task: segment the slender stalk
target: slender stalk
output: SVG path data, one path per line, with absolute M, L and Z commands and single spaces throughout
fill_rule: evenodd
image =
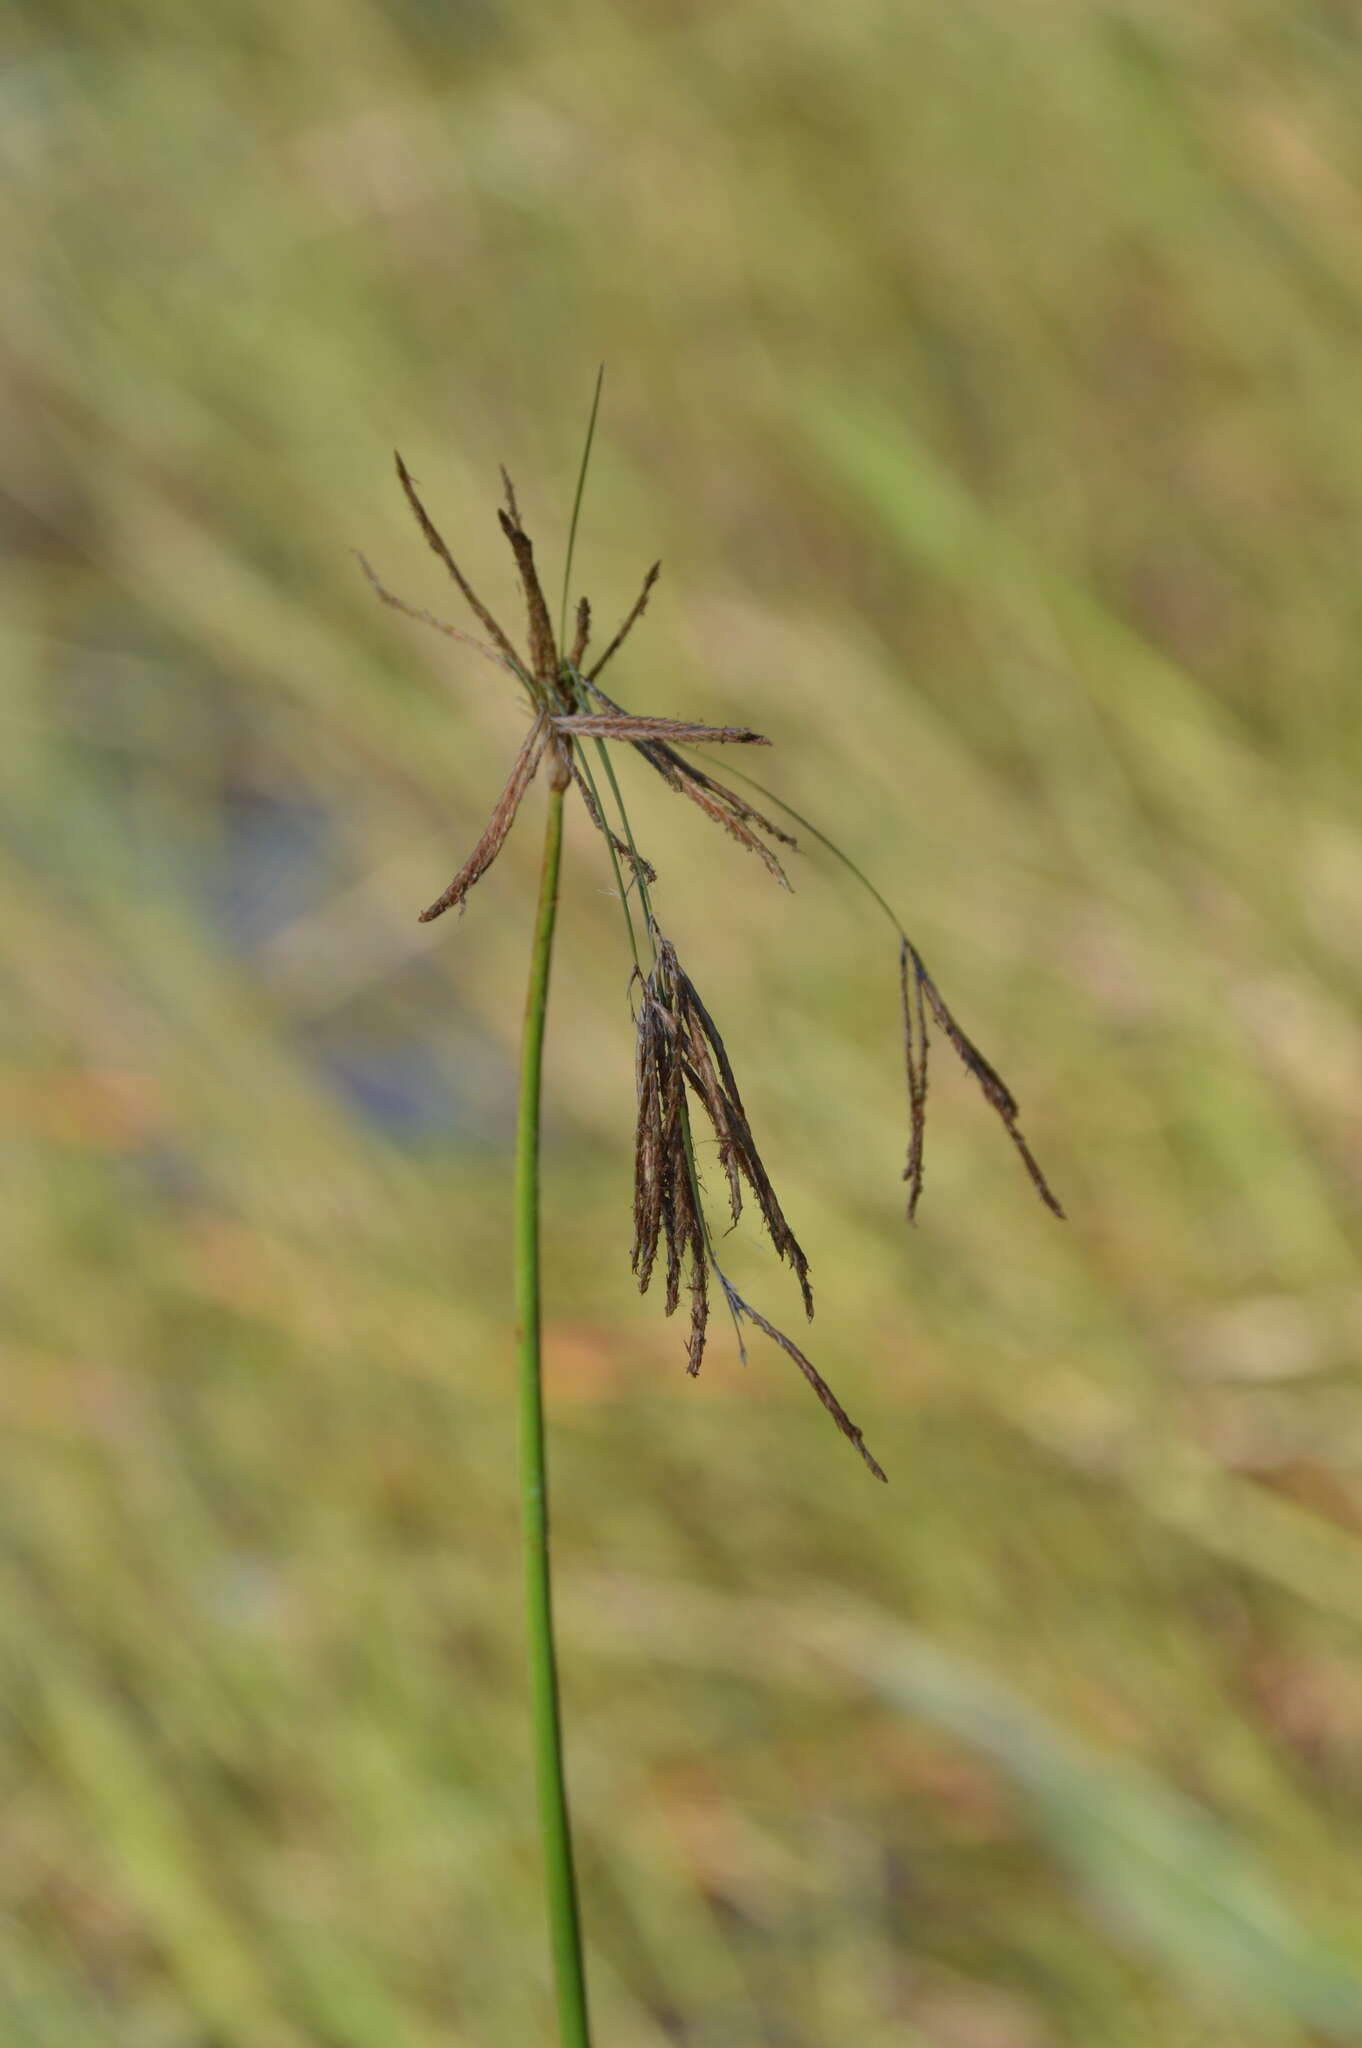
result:
M 590 2048 L 586 1990 L 564 1768 L 551 1591 L 547 1473 L 541 1362 L 539 1171 L 542 1056 L 562 845 L 563 790 L 549 792 L 539 901 L 532 950 L 521 1060 L 515 1175 L 515 1285 L 518 1328 L 522 1519 L 534 1744 L 544 1867 L 562 2048 Z

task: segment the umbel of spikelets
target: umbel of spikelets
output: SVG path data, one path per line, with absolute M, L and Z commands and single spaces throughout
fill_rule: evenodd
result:
M 452 880 L 419 917 L 425 923 L 458 906 L 493 864 L 542 765 L 556 790 L 576 789 L 594 826 L 607 842 L 622 887 L 639 895 L 652 963 L 633 978 L 637 1102 L 633 1269 L 644 1292 L 662 1255 L 665 1313 L 676 1312 L 684 1285 L 691 1306 L 686 1368 L 697 1374 L 704 1352 L 715 1283 L 732 1317 L 744 1359 L 743 1325 L 756 1327 L 786 1353 L 876 1477 L 886 1476 L 829 1386 L 799 1346 L 742 1298 L 718 1264 L 696 1157 L 692 1111 L 702 1116 L 716 1148 L 733 1225 L 750 1199 L 773 1246 L 795 1274 L 807 1317 L 814 1313 L 808 1261 L 790 1227 L 761 1158 L 722 1036 L 654 914 L 650 895 L 657 872 L 638 850 L 621 805 L 622 838 L 607 821 L 584 751 L 587 741 L 631 746 L 673 792 L 683 795 L 789 888 L 776 846 L 794 850 L 798 841 L 742 795 L 691 761 L 682 750 L 698 745 L 768 746 L 769 740 L 749 728 L 634 714 L 601 688 L 599 678 L 644 613 L 661 565 L 650 567 L 634 604 L 598 659 L 586 666 L 593 614 L 586 598 L 579 600 L 571 649 L 560 651 L 512 483 L 504 472 L 499 522 L 515 559 L 526 611 L 525 652 L 518 650 L 467 582 L 398 455 L 397 476 L 420 529 L 482 628 L 482 639 L 398 598 L 360 555 L 363 570 L 381 602 L 471 648 L 515 678 L 527 701 L 531 722 L 482 835 Z M 907 1216 L 913 1221 L 922 1192 L 926 1122 L 929 1018 L 953 1049 L 1003 1123 L 1041 1200 L 1059 1218 L 1064 1213 L 1019 1128 L 1017 1103 L 995 1069 L 960 1028 L 912 942 L 899 930 L 900 987 L 909 1118 Z

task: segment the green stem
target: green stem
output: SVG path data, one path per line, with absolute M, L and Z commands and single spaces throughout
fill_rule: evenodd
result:
M 562 844 L 564 791 L 554 788 L 549 795 L 539 900 L 532 951 L 521 1062 L 515 1177 L 515 1281 L 519 1355 L 520 1452 L 524 1556 L 534 1741 L 544 1868 L 562 2048 L 589 2048 L 590 2040 L 579 1918 L 563 1760 L 562 1735 L 552 1611 L 547 1476 L 541 1360 L 539 1172 L 542 1057 Z

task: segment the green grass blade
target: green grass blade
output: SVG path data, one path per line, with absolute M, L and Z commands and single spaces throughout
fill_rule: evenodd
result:
M 564 571 L 560 617 L 559 650 L 565 645 L 571 576 L 579 518 L 594 437 L 604 376 L 604 364 L 600 364 L 598 371 L 578 475 L 570 524 Z

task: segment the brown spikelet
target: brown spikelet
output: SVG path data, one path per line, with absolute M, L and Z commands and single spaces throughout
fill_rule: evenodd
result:
M 708 1264 L 704 1252 L 703 1231 L 697 1217 L 697 1239 L 695 1243 L 689 1278 L 691 1294 L 691 1320 L 687 1350 L 687 1371 L 693 1377 L 699 1373 L 706 1341 L 709 1312 L 708 1283 Z
M 667 1261 L 664 1310 L 668 1316 L 675 1312 L 679 1295 L 683 1252 L 688 1239 L 689 1204 L 683 1200 L 678 1216 L 678 1188 L 687 1181 L 683 1158 L 682 1118 L 684 1110 L 684 1080 L 679 1063 L 675 1057 L 673 1033 L 664 1026 L 665 1059 L 661 1075 L 661 1214 Z
M 499 521 L 515 556 L 526 601 L 532 666 L 535 677 L 547 697 L 557 693 L 559 664 L 550 617 L 538 576 L 532 543 L 520 525 L 515 509 L 514 492 L 506 478 L 510 511 L 499 510 Z
M 634 626 L 645 611 L 651 591 L 659 577 L 661 565 L 659 560 L 653 564 L 645 577 L 641 591 L 632 608 L 614 637 L 588 674 L 587 681 L 594 681 L 624 643 Z
M 770 746 L 769 739 L 746 727 L 717 727 L 664 717 L 638 717 L 628 714 L 586 712 L 566 714 L 555 720 L 557 729 L 574 737 L 595 737 L 633 743 L 662 740 L 691 744 L 728 743 Z
M 781 862 L 750 828 L 745 813 L 747 806 L 740 809 L 727 800 L 734 794 L 707 777 L 691 770 L 689 764 L 680 763 L 680 774 L 673 772 L 668 765 L 660 765 L 651 750 L 640 749 L 673 789 L 684 795 L 742 846 L 756 855 L 778 883 L 788 890 L 790 885 Z M 660 747 L 657 752 L 665 757 L 670 750 Z
M 906 1021 L 911 1128 L 908 1166 L 904 1175 L 910 1181 L 909 1216 L 913 1216 L 922 1180 L 922 1146 L 926 1096 L 926 1035 L 923 1000 L 938 1025 L 1004 1125 L 1025 1166 L 1039 1197 L 1057 1218 L 1065 1220 L 1064 1209 L 1050 1187 L 1018 1124 L 1018 1104 L 996 1070 L 958 1025 L 913 945 L 904 936 L 901 940 L 901 984 L 907 1021 L 909 976 L 911 970 L 917 1030 L 916 1079 L 912 1025 Z
M 863 1432 L 851 1419 L 834 1394 L 827 1382 L 797 1345 L 742 1298 L 723 1275 L 718 1274 L 735 1321 L 746 1320 L 762 1331 L 793 1360 L 843 1435 L 852 1443 L 871 1472 L 881 1481 L 887 1483 L 887 1474 L 865 1444 Z
M 591 608 L 588 600 L 584 595 L 579 601 L 577 609 L 575 635 L 569 662 L 574 670 L 580 670 L 590 638 Z
M 572 763 L 572 777 L 593 825 L 607 840 L 619 860 L 628 864 L 637 878 L 640 874 L 645 884 L 650 886 L 658 880 L 655 869 L 637 850 L 618 837 L 606 824 L 590 785 L 582 774 L 574 756 Z
M 670 1211 L 677 1268 L 684 1271 L 691 1298 L 692 1316 L 687 1345 L 687 1370 L 692 1376 L 698 1373 L 704 1350 L 708 1319 L 707 1252 L 704 1223 L 700 1212 L 698 1182 L 688 1169 L 673 1181 Z M 668 1314 L 676 1307 L 676 1295 L 672 1280 L 671 1257 L 673 1246 L 669 1244 Z M 684 1122 L 687 1107 L 682 1096 L 678 1115 Z M 684 1156 L 686 1147 L 683 1139 L 681 1150 Z
M 429 922 L 460 903 L 495 860 L 508 835 L 522 800 L 535 774 L 550 733 L 549 720 L 541 713 L 536 718 L 522 746 L 486 829 L 467 861 L 440 897 L 421 913 L 418 922 Z
M 914 974 L 910 985 L 909 967 L 912 948 L 904 937 L 900 947 L 900 980 L 910 1124 L 909 1147 L 903 1177 L 908 1184 L 907 1218 L 914 1222 L 923 1184 L 926 1109 L 928 1076 L 928 1045 L 921 978 Z
M 683 783 L 693 785 L 720 800 L 738 822 L 756 827 L 761 833 L 794 850 L 799 843 L 793 835 L 767 817 L 737 792 L 715 780 L 694 764 L 673 753 L 672 749 L 664 744 L 656 749 L 668 768 L 682 778 Z
M 470 587 L 426 510 L 400 454 L 395 452 L 397 472 L 404 492 L 428 544 L 445 566 L 473 612 L 494 644 L 507 659 L 517 674 L 523 670 L 523 664 L 511 643 L 495 620 Z
M 645 988 L 637 1019 L 636 1062 L 637 1113 L 635 1143 L 635 1173 L 633 1269 L 638 1278 L 640 1292 L 646 1292 L 651 1280 L 662 1222 L 663 1144 L 662 1094 L 666 1072 L 666 1054 L 661 1017 Z
M 693 1089 L 700 1099 L 716 1136 L 719 1160 L 728 1182 L 731 1220 L 735 1225 L 740 1219 L 742 1203 L 741 1177 L 736 1143 L 731 1124 L 731 1107 L 717 1076 L 706 1035 L 692 1013 L 686 1020 L 686 1072 Z

